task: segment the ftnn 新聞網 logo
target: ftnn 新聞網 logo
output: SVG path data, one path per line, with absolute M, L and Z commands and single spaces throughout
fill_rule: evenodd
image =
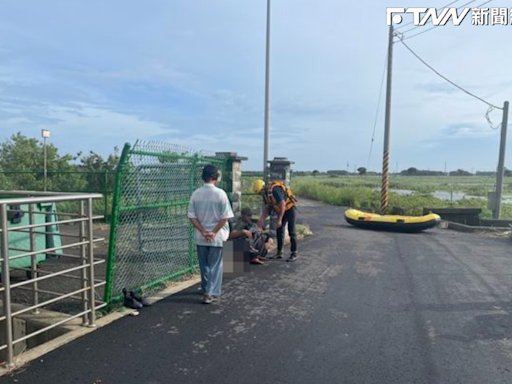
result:
M 437 26 L 445 26 L 451 19 L 454 26 L 459 26 L 471 11 L 472 15 L 472 25 L 512 25 L 512 9 L 504 8 L 465 8 L 460 10 L 457 8 L 445 8 L 439 11 L 435 8 L 425 8 L 418 7 L 414 8 L 386 8 L 387 12 L 387 18 L 386 16 L 387 25 L 398 24 L 402 23 L 403 19 L 403 14 L 413 14 L 413 24 L 417 26 L 422 26 L 432 19 L 432 25 Z

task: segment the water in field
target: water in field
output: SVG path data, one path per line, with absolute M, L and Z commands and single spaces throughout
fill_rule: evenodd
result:
M 472 198 L 485 199 L 484 197 L 471 196 L 461 192 L 439 191 L 435 191 L 430 193 L 429 194 L 433 197 L 443 200 L 452 201 L 460 201 L 460 200 Z M 414 192 L 416 191 L 405 189 L 390 189 L 390 192 L 395 193 L 401 196 L 408 196 L 418 192 Z
M 389 191 L 393 193 L 397 194 L 401 196 L 408 196 L 413 194 L 414 192 L 413 190 L 403 189 L 390 189 Z M 380 191 L 380 189 L 378 188 L 375 190 Z
M 477 196 L 469 195 L 465 193 L 461 192 L 441 191 L 435 191 L 430 193 L 430 195 L 438 199 L 454 202 L 466 199 L 476 199 L 487 200 L 487 197 L 481 196 Z M 408 196 L 416 193 L 415 191 L 406 189 L 390 189 L 390 192 L 395 193 L 401 196 Z M 502 203 L 507 204 L 512 204 L 512 196 L 503 196 Z M 380 190 L 379 188 L 375 190 Z
M 459 201 L 465 199 L 486 199 L 485 197 L 473 196 L 460 192 L 442 191 L 436 191 L 431 193 L 431 196 L 442 200 L 453 201 Z

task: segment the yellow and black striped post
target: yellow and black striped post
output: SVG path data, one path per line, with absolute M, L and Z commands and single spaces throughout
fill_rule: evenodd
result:
M 387 76 L 386 108 L 385 121 L 384 146 L 383 157 L 382 185 L 380 211 L 383 215 L 388 207 L 389 199 L 389 171 L 390 153 L 389 149 L 390 135 L 391 102 L 392 78 L 393 43 L 394 33 L 393 26 L 391 24 L 389 34 L 388 53 Z
M 389 202 L 389 152 L 385 150 L 383 158 L 383 171 L 382 178 L 381 195 L 381 199 L 380 210 L 382 214 L 384 214 Z

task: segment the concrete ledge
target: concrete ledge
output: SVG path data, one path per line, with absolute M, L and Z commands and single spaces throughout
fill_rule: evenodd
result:
M 430 212 L 438 214 L 442 216 L 443 214 L 464 215 L 478 215 L 482 213 L 482 209 L 480 208 L 432 208 L 427 207 L 423 208 L 423 214 L 427 214 Z
M 483 232 L 484 233 L 502 233 L 510 231 L 510 228 L 495 227 L 473 226 L 452 222 L 446 221 L 448 229 L 451 229 L 457 231 L 469 233 Z
M 480 216 L 482 209 L 478 208 L 427 208 L 429 207 L 423 209 L 423 214 L 425 215 L 431 212 L 440 215 L 442 219 L 447 221 L 460 223 L 465 225 L 476 226 L 480 225 Z
M 485 219 L 481 219 L 480 222 L 481 226 L 489 227 L 504 228 L 511 230 L 510 229 L 512 226 L 512 220 L 497 220 Z

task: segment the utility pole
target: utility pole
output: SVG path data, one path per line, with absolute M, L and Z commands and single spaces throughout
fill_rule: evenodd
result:
M 46 193 L 47 189 L 47 156 L 46 137 L 42 140 L 44 140 L 43 147 L 43 152 L 44 162 L 43 166 L 44 170 L 44 190 Z
M 50 131 L 45 129 L 42 130 L 43 144 L 43 164 L 44 182 L 43 180 L 44 186 L 44 190 L 46 193 L 47 189 L 47 139 L 50 138 Z
M 268 176 L 269 146 L 270 115 L 270 55 L 271 33 L 271 0 L 267 0 L 267 15 L 266 38 L 266 69 L 265 92 L 265 100 L 264 143 L 264 153 L 263 176 L 266 183 L 268 180 Z
M 385 129 L 384 140 L 383 161 L 382 182 L 381 197 L 381 202 L 380 209 L 381 213 L 385 213 L 386 208 L 388 207 L 389 191 L 389 167 L 390 155 L 389 151 L 390 133 L 391 109 L 392 83 L 393 46 L 394 30 L 391 24 L 389 31 L 388 52 L 387 75 L 386 107 L 385 118 Z
M 498 168 L 496 178 L 495 210 L 493 212 L 493 219 L 498 220 L 501 214 L 501 205 L 503 185 L 504 169 L 506 146 L 507 128 L 508 122 L 509 106 L 509 102 L 505 101 L 503 109 L 503 117 L 501 127 L 501 135 L 499 157 Z

